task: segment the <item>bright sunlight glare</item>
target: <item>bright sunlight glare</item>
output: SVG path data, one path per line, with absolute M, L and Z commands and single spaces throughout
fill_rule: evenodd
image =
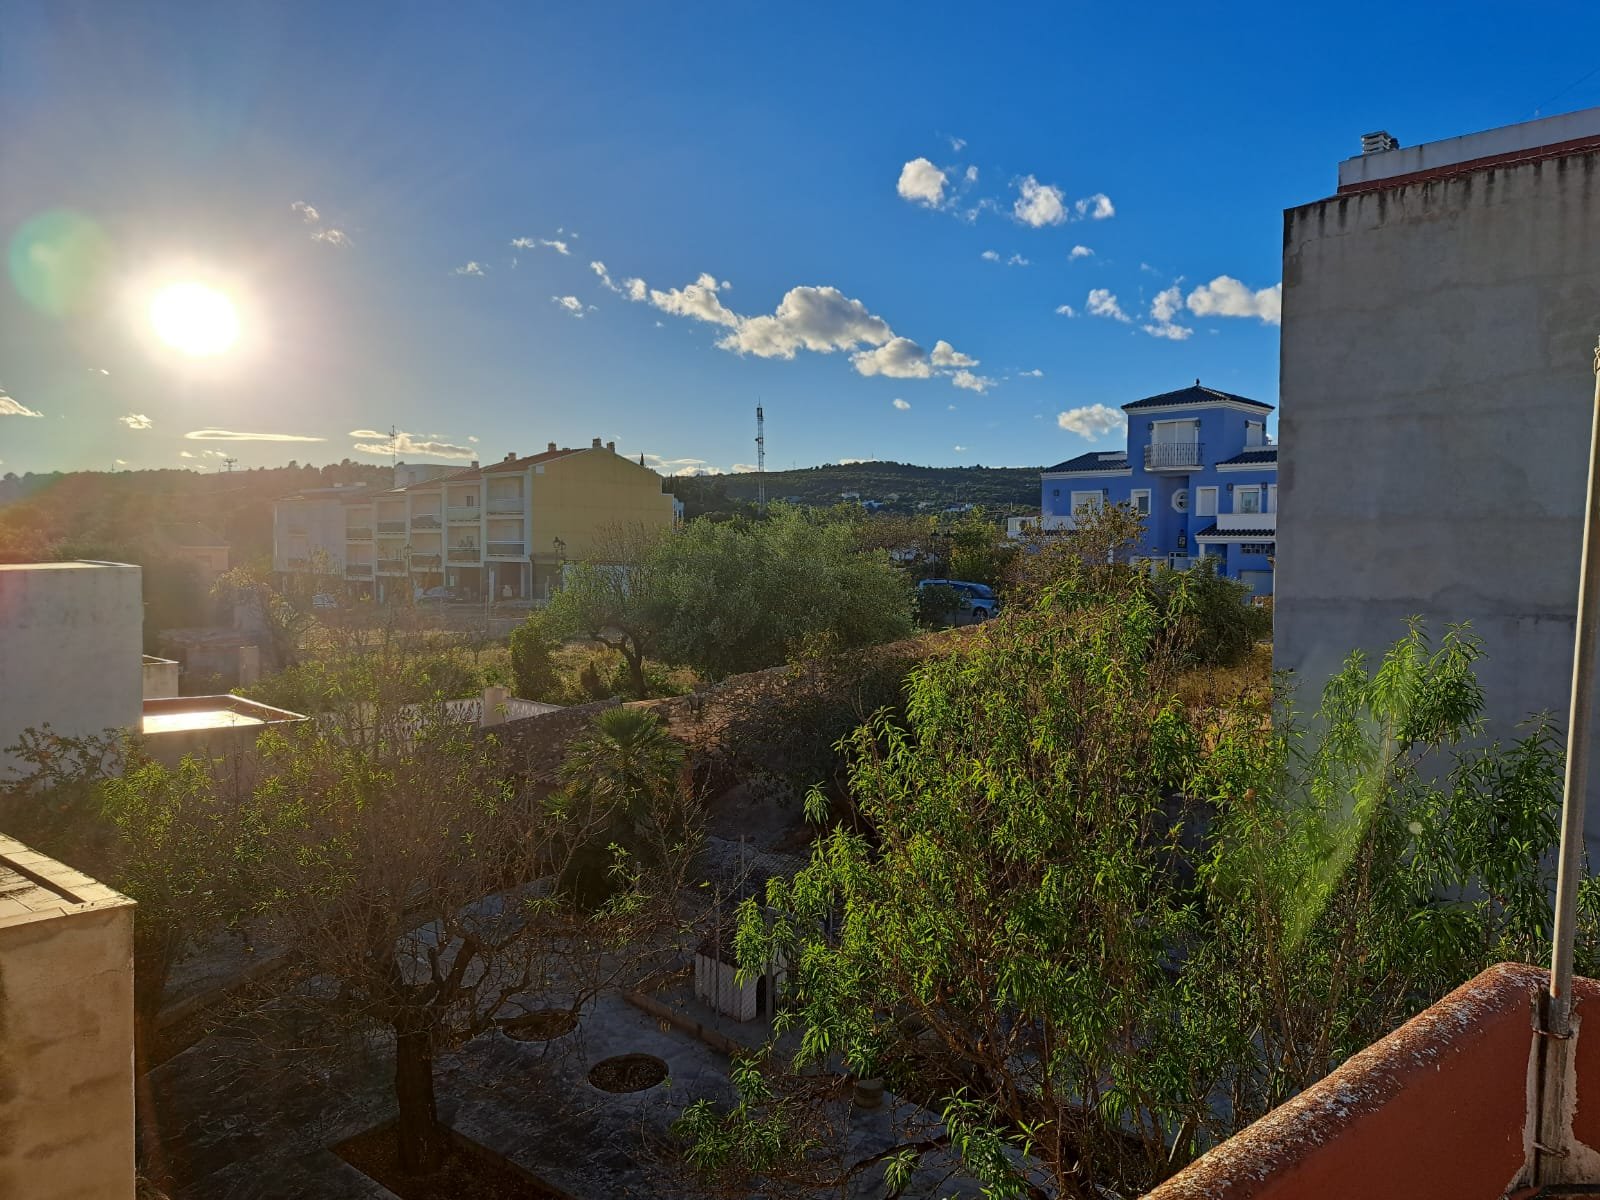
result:
M 191 357 L 215 356 L 228 350 L 238 338 L 239 324 L 235 308 L 231 300 L 221 291 L 196 281 L 179 281 L 162 286 L 152 297 L 148 311 L 150 323 L 157 336 L 168 345 Z

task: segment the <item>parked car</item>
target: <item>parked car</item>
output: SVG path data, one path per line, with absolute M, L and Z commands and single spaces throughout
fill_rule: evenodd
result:
M 960 612 L 952 615 L 956 623 L 976 623 L 984 621 L 999 611 L 999 600 L 991 586 L 968 581 L 944 579 L 926 579 L 918 582 L 919 593 L 934 587 L 948 588 L 961 597 Z
M 456 589 L 446 586 L 436 586 L 420 592 L 417 598 L 419 603 L 443 603 L 456 599 Z
M 335 609 L 339 607 L 338 598 L 332 594 L 320 593 L 313 596 L 312 601 L 313 607 L 317 609 Z

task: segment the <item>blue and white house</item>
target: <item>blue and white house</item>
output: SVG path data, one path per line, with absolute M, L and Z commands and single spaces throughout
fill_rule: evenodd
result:
M 1247 584 L 1255 594 L 1271 594 L 1276 531 L 1278 446 L 1266 436 L 1266 421 L 1273 405 L 1202 386 L 1197 379 L 1193 387 L 1141 399 L 1122 406 L 1128 422 L 1126 450 L 1087 453 L 1050 467 L 1041 474 L 1041 527 L 1046 531 L 1072 529 L 1075 514 L 1107 504 L 1127 503 L 1146 517 L 1145 539 L 1138 554 L 1183 568 L 1200 557 L 1216 557 L 1218 572 Z

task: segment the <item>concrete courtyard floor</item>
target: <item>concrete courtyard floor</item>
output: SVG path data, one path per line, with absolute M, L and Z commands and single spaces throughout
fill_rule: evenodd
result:
M 701 1194 L 690 1177 L 672 1171 L 660 1158 L 670 1124 L 686 1105 L 701 1098 L 731 1101 L 726 1058 L 707 1044 L 629 1004 L 619 992 L 599 996 L 584 1012 L 578 1030 L 548 1043 L 522 1042 L 493 1031 L 438 1059 L 438 1102 L 444 1123 L 580 1200 L 640 1197 L 688 1200 Z M 154 1070 L 145 1082 L 163 1116 L 162 1141 L 173 1200 L 392 1200 L 391 1193 L 337 1157 L 328 1147 L 392 1118 L 391 1060 L 385 1048 L 316 1058 L 287 1054 L 259 1041 L 212 1035 Z M 587 1070 L 601 1059 L 628 1053 L 654 1054 L 669 1066 L 668 1081 L 636 1094 L 610 1094 L 589 1084 Z M 926 1115 L 889 1097 L 882 1109 L 849 1112 L 849 1157 L 852 1162 L 887 1149 L 899 1139 L 894 1126 Z M 766 1034 L 764 1022 L 741 1024 L 717 1015 L 678 988 L 655 998 L 744 1044 L 757 1045 Z M 906 1196 L 978 1195 L 949 1176 L 948 1162 L 928 1161 Z M 874 1166 L 854 1181 L 850 1196 L 881 1196 L 881 1169 Z

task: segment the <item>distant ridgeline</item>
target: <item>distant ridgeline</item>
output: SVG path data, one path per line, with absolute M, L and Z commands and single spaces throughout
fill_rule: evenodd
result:
M 936 512 L 952 505 L 979 505 L 1001 516 L 1038 512 L 1040 468 L 933 467 L 875 461 L 766 472 L 766 491 L 769 501 L 783 501 L 810 506 L 826 506 L 847 502 L 871 503 L 892 512 Z M 719 511 L 738 511 L 756 499 L 757 477 L 751 473 L 671 478 L 667 487 L 684 502 L 688 517 Z

